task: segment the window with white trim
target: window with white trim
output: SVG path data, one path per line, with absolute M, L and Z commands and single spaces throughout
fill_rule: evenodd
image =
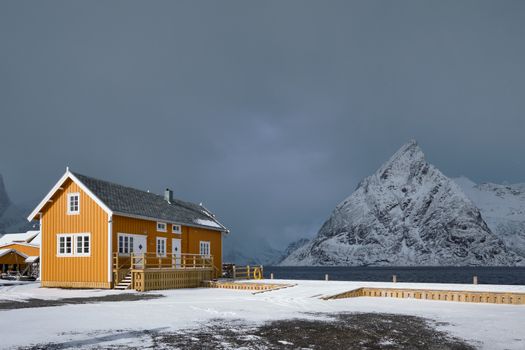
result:
M 72 253 L 72 239 L 73 239 L 72 235 L 61 235 L 57 237 L 57 255 L 71 255 Z
M 119 255 L 128 255 L 134 252 L 134 239 L 133 235 L 123 234 L 118 234 L 118 249 Z
M 200 255 L 206 256 L 210 256 L 210 242 L 208 241 L 200 241 Z
M 68 193 L 67 198 L 68 198 L 67 203 L 67 214 L 71 215 L 80 213 L 80 194 L 78 193 Z
M 61 234 L 57 235 L 57 256 L 90 256 L 90 244 L 91 242 L 89 233 L 82 233 L 80 234 Z
M 172 224 L 172 233 L 175 233 L 180 234 L 181 232 L 181 226 L 176 224 Z
M 75 255 L 89 255 L 90 253 L 90 236 L 86 234 L 87 235 L 79 235 L 75 236 L 76 240 L 76 248 Z
M 166 255 L 166 238 L 161 237 L 157 237 L 156 242 L 157 252 L 157 256 L 160 257 L 165 257 Z
M 163 222 L 157 222 L 157 231 L 160 232 L 167 232 L 167 224 Z

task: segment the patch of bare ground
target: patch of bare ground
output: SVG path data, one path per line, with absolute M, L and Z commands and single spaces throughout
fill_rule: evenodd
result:
M 40 345 L 23 349 L 52 349 L 79 348 L 87 346 L 91 349 L 186 349 L 190 350 L 213 349 L 363 349 L 468 350 L 476 349 L 464 341 L 436 329 L 434 322 L 420 317 L 389 314 L 361 313 L 343 313 L 341 314 L 318 314 L 319 319 L 293 319 L 270 322 L 262 326 L 251 326 L 239 321 L 214 320 L 197 329 L 189 329 L 172 332 L 161 330 L 137 331 L 119 331 L 113 334 L 98 337 L 95 335 L 86 340 Z M 119 344 L 109 345 L 116 340 L 122 341 L 127 338 L 127 345 Z
M 436 330 L 434 325 L 429 321 L 419 317 L 388 314 L 362 313 L 354 314 L 320 315 L 324 318 L 320 320 L 297 319 L 276 321 L 254 328 L 241 328 L 218 323 L 207 326 L 202 329 L 192 332 L 161 334 L 154 340 L 160 345 L 185 349 L 200 349 L 204 348 L 213 349 L 244 348 L 253 349 L 385 349 L 460 350 L 474 349 L 474 347 L 441 331 Z M 324 320 L 325 316 L 332 316 L 331 320 Z
M 27 308 L 34 308 L 58 306 L 74 304 L 82 304 L 106 302 L 132 301 L 156 299 L 164 296 L 163 295 L 155 294 L 121 293 L 123 294 L 115 294 L 103 296 L 91 297 L 65 298 L 54 300 L 49 300 L 32 298 L 21 301 L 16 301 L 0 300 L 0 310 L 7 310 Z

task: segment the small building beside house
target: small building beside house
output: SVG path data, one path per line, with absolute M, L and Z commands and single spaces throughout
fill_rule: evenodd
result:
M 29 276 L 38 277 L 38 266 L 40 251 L 40 231 L 36 230 L 32 230 L 22 233 L 8 233 L 0 237 L 0 273 L 5 276 L 7 274 L 13 276 Z
M 41 228 L 40 280 L 43 287 L 89 288 L 100 288 L 129 287 L 142 290 L 197 286 L 204 280 L 220 276 L 222 267 L 222 237 L 229 232 L 205 206 L 173 198 L 173 192 L 168 189 L 163 196 L 72 172 L 68 169 L 30 215 L 27 220 L 38 220 Z

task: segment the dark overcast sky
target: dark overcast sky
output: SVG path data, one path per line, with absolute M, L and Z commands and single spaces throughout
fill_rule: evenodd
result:
M 42 197 L 69 165 L 74 171 L 161 193 L 169 185 L 179 198 L 206 203 L 232 230 L 231 242 L 248 242 L 248 238 L 266 238 L 273 246 L 315 232 L 337 203 L 351 193 L 359 180 L 375 171 L 400 145 L 415 137 L 431 162 L 449 176 L 465 175 L 476 181 L 525 182 L 525 1 L 344 1 L 142 1 L 0 2 L 0 171 L 15 202 L 32 201 Z

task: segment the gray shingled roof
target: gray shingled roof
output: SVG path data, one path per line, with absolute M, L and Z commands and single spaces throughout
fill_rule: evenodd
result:
M 221 231 L 228 231 L 207 209 L 200 205 L 176 199 L 169 203 L 165 200 L 163 196 L 148 192 L 97 179 L 76 173 L 72 173 L 107 206 L 116 214 L 125 214 L 150 218 L 159 221 L 164 221 L 192 226 L 199 226 Z

